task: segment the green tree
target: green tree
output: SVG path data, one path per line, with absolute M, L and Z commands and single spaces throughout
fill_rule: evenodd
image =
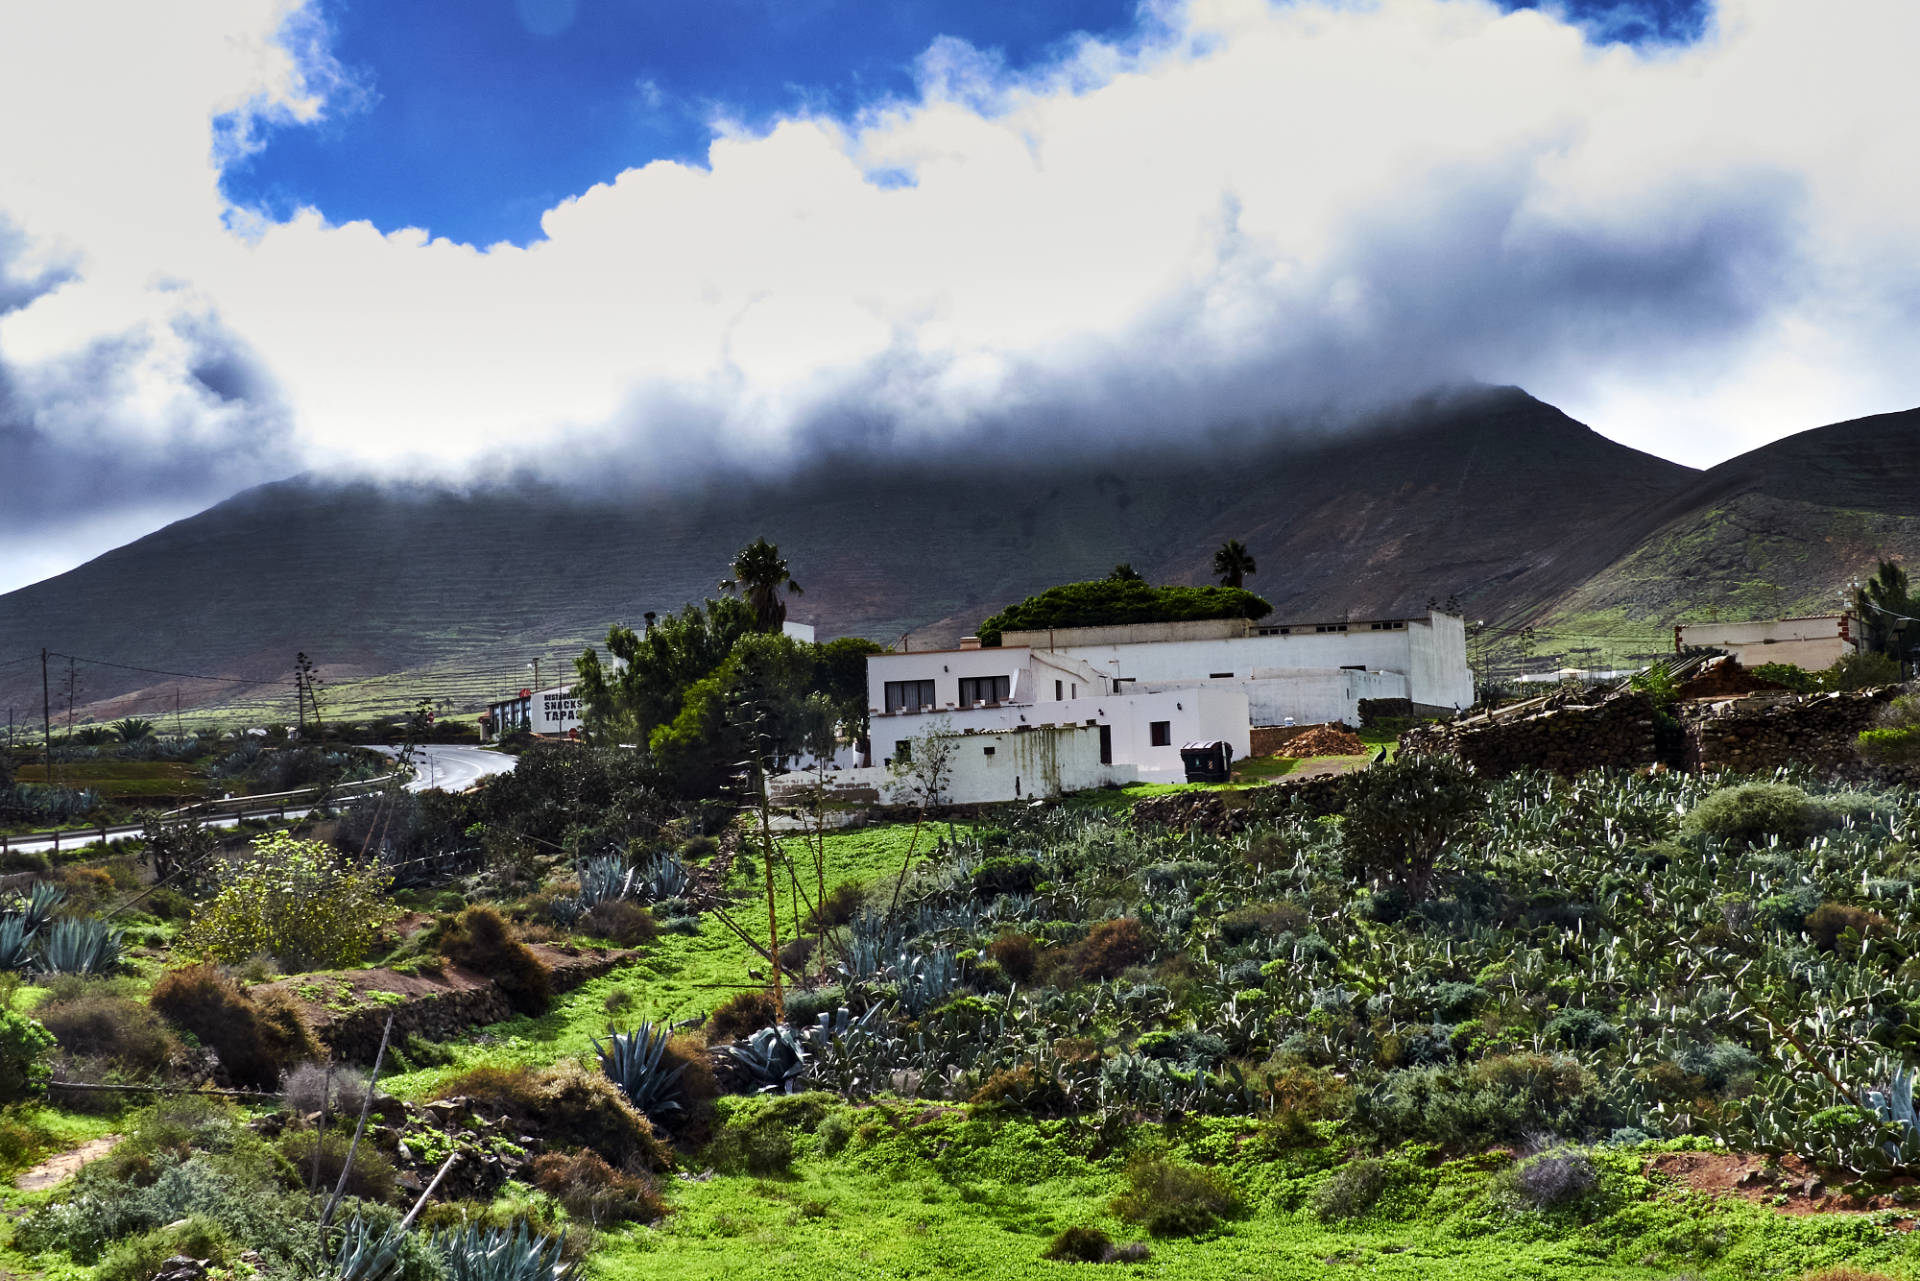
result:
M 1906 661 L 1920 631 L 1911 621 L 1920 615 L 1920 602 L 1912 593 L 1908 575 L 1897 563 L 1883 560 L 1879 562 L 1874 576 L 1854 591 L 1853 610 L 1861 625 L 1866 650 Z
M 742 765 L 751 762 L 768 771 L 778 770 L 802 751 L 825 755 L 834 749 L 835 708 L 827 697 L 813 689 L 814 648 L 777 632 L 742 637 L 724 663 L 687 689 L 679 712 L 671 722 L 654 727 L 648 743 L 656 763 L 684 795 L 703 796 L 721 792 Z
M 752 610 L 759 631 L 778 632 L 786 619 L 786 605 L 781 596 L 782 591 L 795 595 L 803 594 L 801 587 L 790 575 L 788 563 L 780 554 L 777 547 L 762 537 L 739 552 L 731 565 L 732 576 L 719 582 L 719 589 L 730 594 L 738 591 Z
M 1236 589 L 1242 588 L 1245 577 L 1256 572 L 1256 566 L 1253 556 L 1238 539 L 1229 539 L 1213 555 L 1213 572 L 1223 586 Z
M 1471 769 L 1449 756 L 1402 756 L 1390 763 L 1373 766 L 1355 775 L 1348 788 L 1342 830 L 1348 874 L 1366 875 L 1405 889 L 1414 900 L 1424 900 L 1430 893 L 1435 864 L 1446 843 L 1469 822 L 1481 803 L 1481 788 Z
M 1127 562 L 1122 562 L 1115 565 L 1108 575 L 1108 581 L 1130 583 L 1146 583 L 1144 576 Z
M 984 645 L 997 646 L 1004 631 L 1237 618 L 1258 619 L 1272 612 L 1270 604 L 1250 591 L 1218 586 L 1151 586 L 1143 582 L 1111 578 L 1059 585 L 1022 600 L 983 620 L 976 631 Z
M 153 737 L 155 730 L 154 724 L 151 720 L 135 717 L 127 717 L 113 723 L 112 729 L 122 742 L 131 743 Z
M 680 714 L 687 690 L 725 662 L 738 640 L 756 629 L 756 618 L 749 603 L 733 597 L 689 605 L 677 615 L 668 615 L 641 633 L 617 624 L 607 634 L 606 649 L 622 666 L 605 665 L 591 648 L 576 659 L 575 695 L 582 700 L 589 731 L 617 742 L 646 743 L 656 727 L 674 720 Z
M 832 705 L 842 736 L 855 741 L 866 739 L 870 730 L 870 710 L 867 681 L 867 660 L 870 655 L 885 652 L 885 647 L 863 637 L 850 636 L 817 645 L 814 650 L 815 665 L 813 688 L 826 697 Z

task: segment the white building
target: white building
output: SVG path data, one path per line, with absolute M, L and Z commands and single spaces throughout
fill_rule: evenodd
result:
M 1357 726 L 1361 699 L 1405 699 L 1415 714 L 1449 714 L 1473 703 L 1473 676 L 1467 664 L 1464 621 L 1456 616 L 1433 612 L 1420 617 L 1297 623 L 1216 620 L 1004 633 L 1002 645 L 1031 647 L 1052 662 L 1078 661 L 1134 692 L 1233 687 L 1246 693 L 1253 725 L 1340 721 Z
M 1852 615 L 1842 614 L 1730 623 L 1682 624 L 1675 627 L 1675 651 L 1681 652 L 1690 647 L 1707 647 L 1726 651 L 1746 668 L 1768 663 L 1788 663 L 1810 671 L 1824 670 L 1859 647 L 1851 627 Z
M 537 735 L 565 735 L 580 728 L 582 723 L 582 704 L 569 685 L 536 691 L 524 690 L 515 696 L 490 702 L 483 723 L 486 738 L 495 738 L 518 729 L 526 729 Z

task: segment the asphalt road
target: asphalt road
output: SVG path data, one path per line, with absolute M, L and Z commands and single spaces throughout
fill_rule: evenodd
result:
M 409 790 L 418 792 L 436 788 L 451 792 L 465 791 L 489 776 L 512 771 L 518 758 L 504 753 L 464 745 L 421 745 L 415 747 L 413 757 L 415 777 L 408 785 Z M 396 758 L 403 749 L 398 745 L 382 745 L 370 749 Z

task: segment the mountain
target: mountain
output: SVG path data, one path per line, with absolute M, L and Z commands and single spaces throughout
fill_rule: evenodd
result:
M 465 708 L 531 682 L 530 660 L 548 684 L 608 626 L 711 594 L 734 550 L 762 534 L 778 543 L 806 590 L 791 611 L 826 637 L 851 633 L 921 644 L 951 641 L 1002 605 L 1055 582 L 1101 575 L 1123 560 L 1159 582 L 1206 582 L 1212 549 L 1231 536 L 1253 548 L 1260 570 L 1249 582 L 1283 617 L 1304 621 L 1410 613 L 1452 596 L 1475 617 L 1516 621 L 1553 610 L 1652 618 L 1678 607 L 1684 589 L 1630 589 L 1621 567 L 1659 554 L 1662 574 L 1681 573 L 1698 537 L 1716 544 L 1739 530 L 1711 512 L 1775 510 L 1789 547 L 1814 517 L 1831 530 L 1842 512 L 1865 513 L 1846 543 L 1808 561 L 1808 584 L 1905 522 L 1915 488 L 1885 474 L 1885 451 L 1901 443 L 1914 456 L 1912 415 L 1818 430 L 1700 473 L 1614 443 L 1515 388 L 1439 394 L 1334 434 L 1195 435 L 1189 443 L 1038 454 L 1016 441 L 912 455 L 899 446 L 872 458 L 830 453 L 778 480 L 739 478 L 590 496 L 531 482 L 474 489 L 329 483 L 310 476 L 258 487 L 59 576 L 0 598 L 0 704 L 39 713 L 39 663 L 13 661 L 47 649 L 150 671 L 78 663 L 78 707 L 99 716 L 221 705 L 264 719 L 292 720 L 291 666 L 296 650 L 312 655 L 329 683 L 321 696 L 333 715 L 430 696 Z M 58 713 L 66 660 L 56 657 L 50 674 Z M 259 679 L 259 686 L 190 679 L 197 674 Z
M 1542 625 L 1550 630 L 1576 635 L 1667 628 L 1675 621 L 1782 616 L 1837 612 L 1844 583 L 1870 575 L 1881 557 L 1920 563 L 1920 409 L 1840 423 L 1794 434 L 1706 470 L 1665 504 L 1653 523 L 1619 560 L 1555 602 Z

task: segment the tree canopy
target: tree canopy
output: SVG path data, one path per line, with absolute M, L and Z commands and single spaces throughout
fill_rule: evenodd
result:
M 1908 575 L 1897 563 L 1881 560 L 1874 576 L 1854 591 L 1853 609 L 1860 622 L 1865 646 L 1870 651 L 1903 660 L 1908 657 L 1907 649 L 1920 642 L 1920 625 L 1910 621 L 1920 617 L 1920 600 L 1912 593 Z
M 783 590 L 792 595 L 803 595 L 802 588 L 790 575 L 788 563 L 776 546 L 763 537 L 739 551 L 731 565 L 731 577 L 721 580 L 719 590 L 730 593 L 738 591 L 752 610 L 758 630 L 770 632 L 780 631 L 786 617 L 786 605 L 780 594 Z
M 1101 580 L 1073 583 L 1050 588 L 992 615 L 981 623 L 978 633 L 984 645 L 998 645 L 1004 631 L 1235 618 L 1258 619 L 1272 612 L 1270 604 L 1255 594 L 1236 588 L 1209 586 L 1153 586 L 1141 581 L 1111 577 Z
M 1230 539 L 1215 551 L 1212 562 L 1213 572 L 1224 587 L 1237 589 L 1243 586 L 1245 576 L 1256 573 L 1256 563 L 1250 551 L 1238 539 Z

